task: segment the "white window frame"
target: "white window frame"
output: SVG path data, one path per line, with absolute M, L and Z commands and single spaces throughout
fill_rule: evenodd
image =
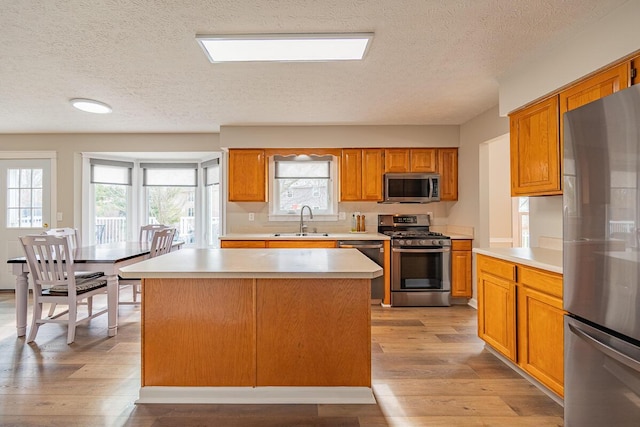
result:
M 132 162 L 129 160 L 124 160 L 120 158 L 103 156 L 96 156 L 89 153 L 82 153 L 82 193 L 88 197 L 82 199 L 82 231 L 81 233 L 83 245 L 91 245 L 96 244 L 95 231 L 96 227 L 95 220 L 95 195 L 94 186 L 91 182 L 91 159 L 121 162 Z M 138 227 L 134 226 L 137 216 L 137 207 L 133 200 L 138 200 L 137 187 L 137 178 L 135 173 L 132 173 L 130 185 L 127 192 L 127 240 L 137 240 L 139 236 L 132 231 Z M 137 166 L 134 161 L 133 170 L 134 172 Z
M 314 220 L 323 221 L 338 221 L 338 181 L 337 177 L 338 169 L 338 157 L 331 155 L 331 159 L 329 162 L 329 189 L 330 193 L 329 198 L 329 213 L 324 214 L 313 212 Z M 284 213 L 277 211 L 278 203 L 276 199 L 275 182 L 275 170 L 276 156 L 270 156 L 268 161 L 269 171 L 269 199 L 269 212 L 268 217 L 269 221 L 299 221 L 300 210 L 290 213 Z

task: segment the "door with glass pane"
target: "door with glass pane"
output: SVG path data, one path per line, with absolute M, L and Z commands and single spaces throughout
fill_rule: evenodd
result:
M 19 236 L 42 233 L 45 227 L 51 226 L 51 159 L 25 159 L 23 160 L 0 160 L 0 187 L 4 193 L 0 199 L 0 252 L 0 258 L 3 262 L 10 258 L 24 255 L 19 242 Z M 2 268 L 0 274 L 0 289 L 13 289 L 15 285 L 15 278 L 8 268 Z

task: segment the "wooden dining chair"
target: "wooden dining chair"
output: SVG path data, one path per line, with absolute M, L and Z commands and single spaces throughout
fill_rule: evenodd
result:
M 47 230 L 42 234 L 57 236 L 62 236 L 68 238 L 70 250 L 72 251 L 81 246 L 81 241 L 78 229 L 67 227 L 57 228 Z M 77 280 L 81 280 L 105 275 L 103 273 L 76 271 L 75 274 Z M 56 305 L 54 302 L 50 307 L 48 315 L 50 318 L 55 313 Z
M 61 236 L 65 236 L 69 241 L 69 245 L 71 250 L 75 250 L 76 248 L 81 246 L 81 241 L 78 229 L 74 228 L 66 227 L 61 228 L 57 228 L 47 230 L 43 233 L 47 235 Z
M 153 238 L 154 232 L 165 229 L 170 227 L 163 224 L 149 224 L 140 227 L 139 242 L 151 242 Z
M 153 237 L 151 241 L 150 252 L 150 258 L 156 257 L 167 253 L 171 251 L 173 240 L 176 232 L 176 228 L 166 228 L 154 231 Z M 133 278 L 135 279 L 126 279 L 119 277 L 119 285 L 122 289 L 123 286 L 132 286 L 132 290 L 133 294 L 132 301 L 119 301 L 119 305 L 127 305 L 138 304 L 137 296 L 140 292 L 141 279 Z
M 33 316 L 27 342 L 34 341 L 40 326 L 46 323 L 61 323 L 67 325 L 67 345 L 74 342 L 77 324 L 85 323 L 98 316 L 107 313 L 107 308 L 93 313 L 93 295 L 107 294 L 107 280 L 104 276 L 82 279 L 77 278 L 74 272 L 74 257 L 66 236 L 32 235 L 20 238 L 26 257 L 33 284 Z M 50 303 L 58 305 L 66 305 L 67 309 L 54 315 L 42 318 L 43 303 Z M 87 301 L 87 315 L 78 320 L 78 303 L 82 301 Z

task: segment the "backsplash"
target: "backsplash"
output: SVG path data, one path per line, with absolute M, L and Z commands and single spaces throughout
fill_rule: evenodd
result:
M 345 202 L 339 204 L 339 212 L 345 212 L 345 220 L 327 221 L 309 220 L 305 211 L 305 223 L 310 231 L 326 232 L 340 233 L 349 232 L 351 228 L 351 217 L 354 212 L 359 212 L 365 216 L 366 231 L 377 232 L 377 220 L 378 214 L 425 214 L 429 212 L 433 213 L 432 226 L 447 226 L 448 206 L 451 202 L 441 202 L 425 204 L 384 204 L 372 202 Z M 227 226 L 227 233 L 259 233 L 294 232 L 298 231 L 299 217 L 291 221 L 268 221 L 268 203 L 234 203 L 228 202 L 226 212 Z M 249 213 L 254 213 L 254 221 L 249 221 Z

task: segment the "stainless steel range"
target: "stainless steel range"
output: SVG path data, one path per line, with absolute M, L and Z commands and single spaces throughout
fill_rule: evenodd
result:
M 449 237 L 429 230 L 430 224 L 429 217 L 424 214 L 402 215 L 378 215 L 378 232 L 391 237 L 391 306 L 450 306 L 451 284 L 450 280 L 451 270 L 451 241 Z

